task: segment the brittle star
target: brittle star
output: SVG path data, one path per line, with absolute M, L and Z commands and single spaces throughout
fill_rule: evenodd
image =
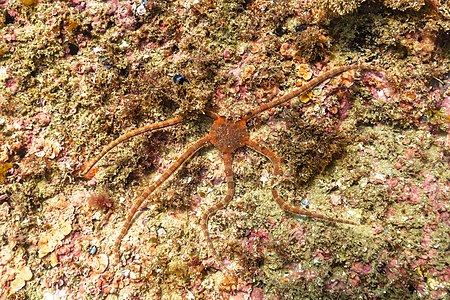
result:
M 134 216 L 143 205 L 147 198 L 185 163 L 192 156 L 207 145 L 213 145 L 221 152 L 224 166 L 227 189 L 225 197 L 219 202 L 207 209 L 201 216 L 201 229 L 207 244 L 210 253 L 223 270 L 227 271 L 212 242 L 208 229 L 208 221 L 211 216 L 228 205 L 234 196 L 235 186 L 232 167 L 233 161 L 233 154 L 242 147 L 247 147 L 265 156 L 273 164 L 272 193 L 273 197 L 277 203 L 284 211 L 294 214 L 307 216 L 311 218 L 346 224 L 359 225 L 354 221 L 332 217 L 292 205 L 280 196 L 274 183 L 275 177 L 282 177 L 281 160 L 272 150 L 249 137 L 247 122 L 258 115 L 270 109 L 278 106 L 290 100 L 311 90 L 316 86 L 349 70 L 380 69 L 366 64 L 354 64 L 334 68 L 322 74 L 303 85 L 280 97 L 254 108 L 244 115 L 237 121 L 230 120 L 212 111 L 205 111 L 204 115 L 214 120 L 208 134 L 191 145 L 159 177 L 136 198 L 131 208 L 118 236 L 115 241 L 113 250 L 117 260 L 122 239 L 124 238 L 133 222 Z M 186 120 L 182 117 L 178 116 L 167 120 L 146 125 L 122 135 L 108 145 L 95 157 L 84 165 L 80 173 L 82 177 L 90 178 L 89 172 L 98 161 L 109 151 L 123 141 L 140 134 L 166 128 L 181 123 Z

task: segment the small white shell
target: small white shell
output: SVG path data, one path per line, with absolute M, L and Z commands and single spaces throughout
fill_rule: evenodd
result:
M 99 273 L 103 273 L 107 268 L 109 264 L 109 259 L 107 255 L 105 254 L 100 254 L 92 258 L 92 267 L 94 272 Z

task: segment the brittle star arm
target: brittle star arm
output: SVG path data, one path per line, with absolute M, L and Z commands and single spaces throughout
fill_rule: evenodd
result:
M 205 146 L 209 144 L 209 137 L 208 135 L 193 143 L 170 167 L 143 192 L 138 196 L 134 202 L 132 207 L 129 212 L 125 221 L 118 236 L 115 241 L 114 246 L 114 253 L 118 259 L 120 245 L 122 240 L 127 233 L 133 221 L 134 216 L 145 200 L 163 183 L 173 174 L 174 174 L 181 165 L 193 155 Z
M 230 203 L 233 198 L 235 190 L 234 177 L 232 169 L 232 161 L 233 161 L 231 153 L 223 153 L 223 159 L 225 170 L 227 189 L 226 196 L 219 202 L 215 204 L 206 210 L 203 214 L 201 218 L 201 229 L 207 244 L 209 250 L 213 256 L 215 261 L 221 266 L 223 270 L 228 270 L 223 264 L 213 244 L 209 234 L 208 227 L 208 222 L 209 218 L 213 215 L 219 210 L 223 209 Z
M 181 117 L 175 117 L 170 119 L 163 121 L 146 125 L 131 131 L 120 136 L 116 139 L 104 147 L 101 152 L 92 159 L 85 164 L 79 176 L 85 176 L 100 159 L 109 151 L 120 143 L 130 138 L 143 133 L 161 129 L 175 125 L 183 121 Z
M 304 84 L 300 88 L 295 89 L 288 93 L 267 103 L 261 105 L 253 109 L 246 114 L 243 118 L 244 120 L 248 120 L 269 109 L 273 108 L 282 104 L 312 89 L 318 85 L 329 79 L 333 78 L 344 72 L 355 69 L 380 69 L 374 66 L 366 64 L 352 64 L 354 65 L 343 66 L 334 68 L 324 73 Z
M 314 212 L 292 205 L 286 201 L 280 196 L 276 187 L 273 187 L 272 194 L 275 200 L 280 207 L 284 210 L 290 213 L 307 216 L 316 219 L 323 220 L 340 223 L 350 224 L 354 225 L 358 225 L 358 223 L 349 220 L 338 218 L 331 217 L 320 213 Z M 273 176 L 282 176 L 281 161 L 279 157 L 270 149 L 264 146 L 253 140 L 249 140 L 247 143 L 248 147 L 261 154 L 270 160 L 273 166 Z
M 220 115 L 215 112 L 208 110 L 207 110 L 203 112 L 204 114 L 205 115 L 214 120 L 216 120 L 220 118 Z

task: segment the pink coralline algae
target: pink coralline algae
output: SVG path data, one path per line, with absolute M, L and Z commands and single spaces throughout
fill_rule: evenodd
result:
M 352 265 L 351 270 L 356 273 L 360 275 L 365 275 L 369 274 L 372 270 L 370 265 L 369 264 L 365 264 L 361 262 L 354 262 Z
M 265 230 L 261 229 L 256 232 L 252 231 L 251 231 L 248 237 L 248 241 L 247 242 L 243 242 L 243 246 L 247 247 L 248 251 L 254 255 L 260 255 L 265 244 L 268 242 L 269 238 L 269 234 L 270 233 Z

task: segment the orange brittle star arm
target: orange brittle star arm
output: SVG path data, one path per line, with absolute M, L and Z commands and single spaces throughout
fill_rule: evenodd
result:
M 186 149 L 184 153 L 157 179 L 136 198 L 132 207 L 129 212 L 120 232 L 114 244 L 114 249 L 115 257 L 118 258 L 120 245 L 122 240 L 127 233 L 133 221 L 134 216 L 145 200 L 164 182 L 173 174 L 174 174 L 183 163 L 202 148 L 209 144 L 209 136 L 205 136 L 196 142 Z
M 272 194 L 275 200 L 280 207 L 284 210 L 290 213 L 307 216 L 315 219 L 355 225 L 360 225 L 353 221 L 348 220 L 344 219 L 331 217 L 323 214 L 314 212 L 292 205 L 286 201 L 280 196 L 276 187 L 273 187 Z M 261 154 L 270 160 L 273 165 L 273 176 L 282 176 L 281 161 L 279 157 L 270 149 L 266 147 L 261 145 L 257 142 L 250 139 L 247 143 L 248 147 Z
M 360 64 L 356 64 L 345 66 L 337 67 L 330 70 L 322 74 L 308 82 L 304 84 L 300 87 L 295 89 L 288 93 L 267 103 L 261 105 L 249 111 L 242 119 L 244 120 L 248 120 L 252 118 L 265 111 L 278 106 L 312 89 L 318 85 L 329 79 L 332 79 L 340 74 L 350 70 L 359 69 L 369 69 L 380 70 L 380 68 L 372 65 L 362 63 Z
M 84 177 L 91 177 L 87 176 L 89 172 L 98 161 L 107 153 L 116 146 L 122 142 L 130 138 L 143 133 L 157 130 L 172 126 L 178 124 L 184 120 L 180 117 L 176 117 L 163 121 L 146 125 L 131 131 L 120 136 L 116 139 L 104 147 L 101 152 L 83 166 L 79 176 Z
M 209 234 L 208 227 L 208 219 L 218 211 L 226 207 L 232 200 L 234 195 L 235 189 L 234 177 L 232 169 L 232 161 L 233 161 L 231 153 L 226 153 L 223 155 L 223 159 L 225 170 L 227 189 L 226 196 L 219 202 L 215 204 L 209 208 L 202 214 L 201 221 L 200 225 L 209 250 L 212 254 L 215 260 L 224 270 L 229 271 L 223 264 L 213 244 Z

